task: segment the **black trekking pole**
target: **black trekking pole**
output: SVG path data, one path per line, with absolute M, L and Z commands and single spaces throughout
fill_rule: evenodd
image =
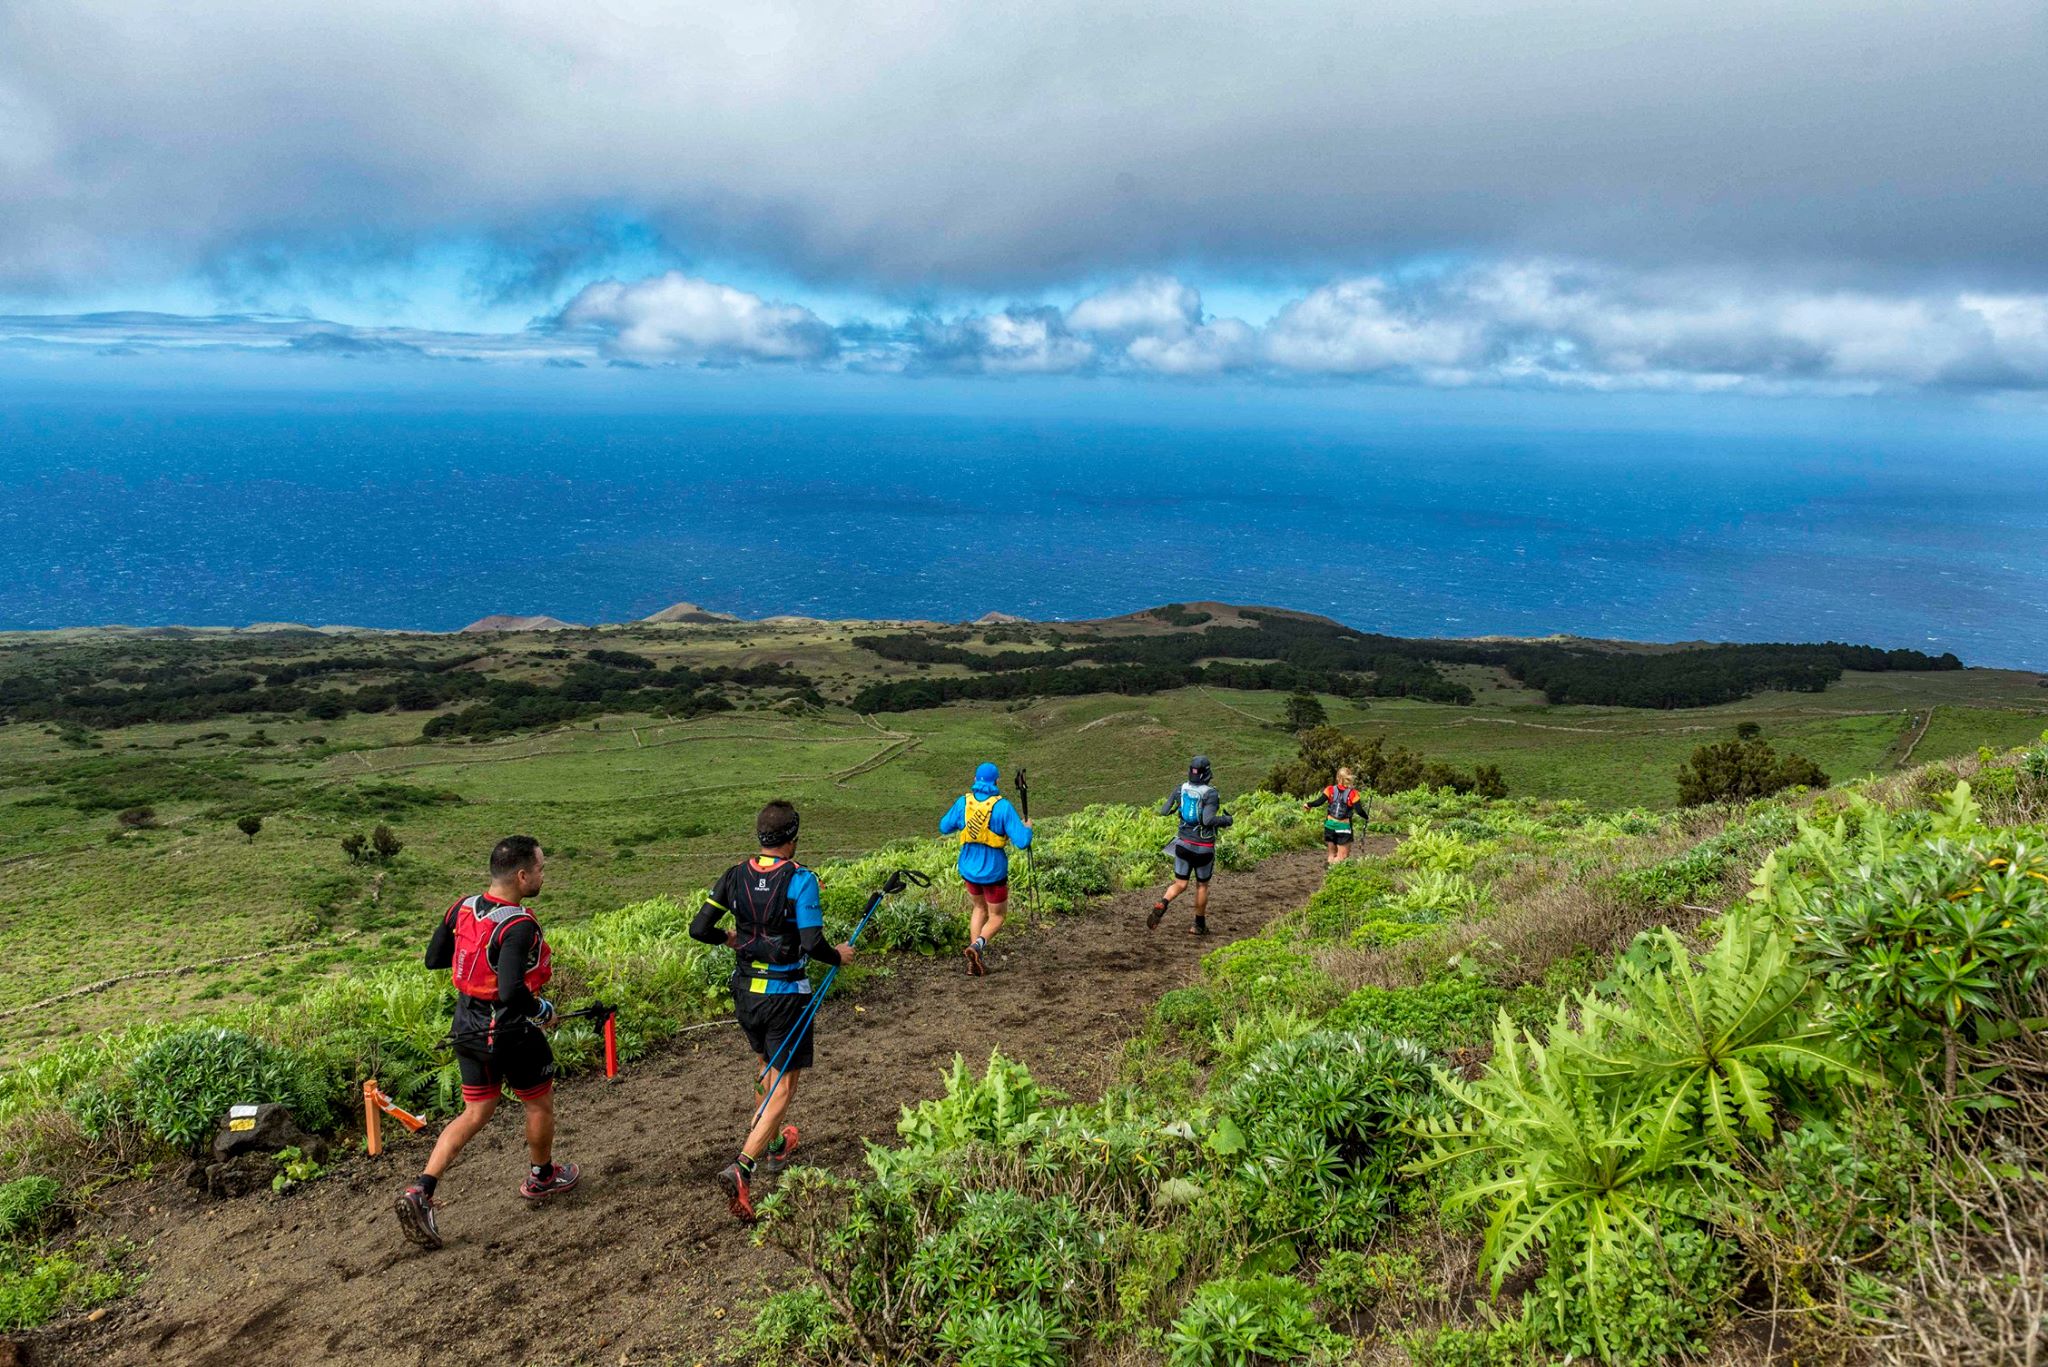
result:
M 757 1123 L 785 1074 L 784 1067 L 808 1032 L 816 1013 L 839 970 L 839 965 L 834 965 L 826 970 L 797 1024 L 757 1078 L 757 1087 L 773 1072 L 776 1080 L 768 1086 L 750 1124 Z M 885 897 L 902 892 L 906 886 L 930 887 L 931 878 L 915 870 L 897 869 L 888 876 L 883 886 L 872 894 L 847 943 L 854 944 L 876 913 Z
M 1032 845 L 1026 845 L 1023 851 L 1029 876 L 1027 891 L 1031 914 L 1035 922 L 1039 915 L 1038 892 L 1038 880 L 1036 875 L 1035 858 Z M 1021 767 L 1017 771 L 1017 786 L 1022 815 L 1025 822 L 1030 822 L 1029 788 L 1025 769 Z M 1035 842 L 1035 830 L 1033 836 Z

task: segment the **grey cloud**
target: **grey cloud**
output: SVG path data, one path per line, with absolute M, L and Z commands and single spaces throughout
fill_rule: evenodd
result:
M 1369 6 L 1314 0 L 1162 6 L 1139 0 L 1048 0 L 1035 6 L 931 5 L 922 0 L 710 6 L 617 0 L 598 8 L 519 0 L 482 8 L 439 1 L 81 0 L 0 8 L 0 283 L 48 292 L 230 259 L 482 234 L 533 260 L 503 281 L 513 291 L 557 278 L 582 249 L 572 226 L 614 209 L 643 219 L 677 245 L 772 263 L 811 279 L 872 283 L 910 298 L 924 286 L 1023 290 L 1109 272 L 1276 263 L 1328 277 L 1427 252 L 1584 257 L 1644 268 L 1747 263 L 1873 286 L 1896 274 L 1958 272 L 1990 289 L 2048 281 L 2047 13 L 2036 0 L 1731 0 L 1712 6 L 1666 0 L 1388 0 Z

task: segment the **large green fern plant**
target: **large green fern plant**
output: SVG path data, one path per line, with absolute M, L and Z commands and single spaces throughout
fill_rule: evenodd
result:
M 1747 1180 L 1735 1159 L 1776 1133 L 1777 1113 L 1811 1083 L 1874 1084 L 1878 1079 L 1850 1064 L 1815 1019 L 1812 976 L 1792 955 L 1784 933 L 1763 916 L 1730 916 L 1717 943 L 1701 956 L 1664 931 L 1659 955 L 1633 956 L 1618 967 L 1610 995 L 1581 998 L 1577 1024 L 1563 1005 L 1545 1040 L 1517 1030 L 1503 1013 L 1494 1030 L 1494 1057 L 1478 1082 L 1440 1078 L 1454 1104 L 1451 1117 L 1418 1122 L 1433 1151 L 1416 1170 L 1451 1166 L 1470 1175 L 1447 1198 L 1447 1209 L 1484 1208 L 1490 1215 L 1482 1256 L 1497 1291 L 1506 1275 L 1540 1252 L 1563 1281 L 1584 1296 L 1600 1354 L 1611 1360 L 1626 1356 L 1618 1320 L 1602 1302 L 1604 1288 L 1626 1283 L 1618 1263 L 1666 1230 L 1698 1226 L 1724 1201 L 1741 1198 Z
M 1659 967 L 1625 959 L 1616 968 L 1611 995 L 1588 997 L 1583 1004 L 1584 1027 L 1570 1042 L 1582 1068 L 1659 1112 L 1659 1128 L 1695 1125 L 1717 1155 L 1734 1159 L 1746 1139 L 1769 1140 L 1775 1132 L 1777 1107 L 1807 1088 L 1848 1083 L 1875 1085 L 1880 1079 L 1852 1065 L 1814 1013 L 1814 982 L 1810 971 L 1795 955 L 1787 935 L 1755 915 L 1728 916 L 1719 939 L 1697 959 L 1668 927 L 1654 933 L 1663 951 Z

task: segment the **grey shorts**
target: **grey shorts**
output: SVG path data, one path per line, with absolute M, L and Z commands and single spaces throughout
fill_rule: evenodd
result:
M 1173 865 L 1175 878 L 1181 880 L 1190 878 L 1199 883 L 1206 883 L 1211 880 L 1214 870 L 1214 849 L 1193 849 L 1176 841 L 1173 851 Z

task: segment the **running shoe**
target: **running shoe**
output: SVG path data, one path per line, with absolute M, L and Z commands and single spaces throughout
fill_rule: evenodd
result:
M 1161 923 L 1168 909 L 1167 901 L 1156 901 L 1147 918 L 1146 924 L 1147 930 L 1155 930 Z
M 985 975 L 986 969 L 980 950 L 975 943 L 971 943 L 963 950 L 967 965 L 967 970 L 970 976 L 980 977 Z
M 750 1224 L 755 1221 L 756 1215 L 751 1200 L 747 1175 L 743 1173 L 737 1164 L 731 1164 L 721 1171 L 717 1179 L 719 1185 L 728 1198 L 730 1211 L 741 1222 Z
M 434 1212 L 440 1203 L 428 1195 L 422 1186 L 416 1183 L 408 1186 L 395 1200 L 394 1208 L 405 1237 L 414 1244 L 427 1249 L 437 1249 L 443 1246 Z
M 1197 918 L 1187 932 L 1190 936 L 1205 937 L 1211 933 L 1205 919 Z
M 757 1162 L 756 1171 L 770 1175 L 779 1173 L 789 1166 L 799 1143 L 799 1132 L 795 1125 L 787 1124 L 782 1127 L 776 1143 L 769 1148 Z
M 545 1178 L 537 1178 L 530 1174 L 521 1184 L 520 1195 L 531 1201 L 543 1200 L 574 1188 L 580 1182 L 580 1168 L 576 1163 L 552 1163 L 549 1175 Z

